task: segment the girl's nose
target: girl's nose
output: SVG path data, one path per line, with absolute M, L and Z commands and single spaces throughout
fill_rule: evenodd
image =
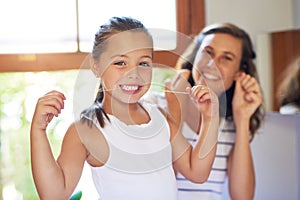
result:
M 132 73 L 128 75 L 128 78 L 131 79 L 138 79 L 138 75 L 136 73 Z
M 128 73 L 127 76 L 129 79 L 138 79 L 138 76 L 139 78 L 138 72 L 136 68 L 131 69 Z

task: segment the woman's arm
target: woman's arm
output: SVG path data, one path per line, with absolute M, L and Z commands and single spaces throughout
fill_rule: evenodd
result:
M 230 154 L 228 161 L 229 191 L 232 199 L 253 199 L 255 190 L 255 173 L 250 145 L 249 130 L 250 118 L 262 102 L 262 96 L 261 92 L 260 87 L 257 82 L 254 78 L 242 72 L 236 79 L 236 83 L 234 96 L 232 104 L 233 104 L 233 109 L 234 121 L 236 128 L 236 139 L 235 144 Z
M 245 121 L 244 123 L 238 123 L 238 126 L 236 128 L 236 139 L 235 144 L 229 156 L 228 161 L 228 169 L 229 191 L 230 195 L 233 200 L 237 199 L 241 199 L 250 200 L 254 198 L 255 184 L 255 174 L 250 145 L 249 138 L 249 123 Z
M 41 199 L 68 199 L 70 195 L 71 195 L 79 180 L 83 166 L 86 154 L 86 152 L 78 137 L 75 125 L 71 125 L 66 134 L 63 141 L 62 148 L 58 161 L 56 161 L 53 155 L 49 141 L 46 134 L 46 130 L 47 126 L 54 116 L 58 116 L 64 106 L 63 102 L 65 98 L 62 93 L 55 91 L 51 91 L 39 99 L 35 111 L 32 121 L 30 134 L 31 152 L 31 161 L 33 178 L 39 195 Z

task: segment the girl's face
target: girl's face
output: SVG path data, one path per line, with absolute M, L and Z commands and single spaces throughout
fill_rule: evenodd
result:
M 239 70 L 240 63 L 242 54 L 242 41 L 239 39 L 228 34 L 220 33 L 216 33 L 205 36 L 195 58 L 193 65 L 192 75 L 196 85 L 203 81 L 219 95 L 221 93 L 225 90 L 229 89 L 233 83 L 236 74 Z
M 119 33 L 110 37 L 105 51 L 101 55 L 98 63 L 96 64 L 102 80 L 102 84 L 104 91 L 104 100 L 114 99 L 125 103 L 136 103 L 148 90 L 151 84 L 152 72 L 152 60 L 153 48 L 151 38 L 143 32 L 127 32 Z

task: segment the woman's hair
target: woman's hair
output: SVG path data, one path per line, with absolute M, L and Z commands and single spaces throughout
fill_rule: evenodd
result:
M 283 73 L 281 77 L 281 82 L 278 88 L 277 93 L 277 97 L 279 102 L 279 106 L 283 106 L 287 104 L 293 103 L 298 107 L 300 108 L 300 57 L 293 61 Z
M 192 43 L 186 50 L 182 56 L 177 62 L 176 67 L 177 68 L 192 70 L 194 61 L 198 50 L 200 47 L 203 40 L 207 35 L 219 33 L 223 33 L 228 34 L 242 41 L 242 56 L 239 68 L 241 72 L 242 71 L 252 76 L 259 82 L 258 74 L 255 65 L 253 61 L 256 56 L 249 35 L 245 31 L 238 27 L 230 23 L 219 23 L 205 27 L 199 35 L 197 35 Z M 234 82 L 231 87 L 226 91 L 220 95 L 219 99 L 226 99 L 226 110 L 220 106 L 220 114 L 226 116 L 226 119 L 232 120 L 233 113 L 232 108 L 232 102 L 235 86 Z M 262 121 L 264 117 L 264 109 L 262 104 L 255 112 L 251 117 L 250 122 L 250 127 L 249 127 L 252 139 L 255 133 L 260 126 Z M 189 81 L 191 85 L 195 84 L 191 73 L 188 81 Z
M 152 37 L 144 25 L 139 21 L 135 19 L 128 17 L 112 17 L 107 24 L 101 25 L 99 29 L 95 35 L 93 48 L 92 51 L 92 56 L 95 61 L 99 61 L 101 54 L 105 51 L 110 37 L 114 35 L 125 31 L 138 32 L 142 32 L 148 35 L 152 41 Z M 93 105 L 81 113 L 81 122 L 87 122 L 91 127 L 92 123 L 91 118 L 92 120 L 96 116 L 99 123 L 102 128 L 105 125 L 103 115 L 109 120 L 108 116 L 104 111 L 102 107 L 103 94 L 102 85 L 100 84 L 98 92 L 95 100 Z

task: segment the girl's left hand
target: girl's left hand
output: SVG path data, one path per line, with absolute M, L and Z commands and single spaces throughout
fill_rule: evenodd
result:
M 256 79 L 253 77 L 243 72 L 242 72 L 237 75 L 237 76 L 235 80 L 236 82 L 233 100 L 232 104 L 233 106 L 233 115 L 235 120 L 240 119 L 250 119 L 250 118 L 256 110 L 262 103 L 263 99 L 262 93 L 259 85 Z
M 218 116 L 219 114 L 219 103 L 217 95 L 208 87 L 204 85 L 196 85 L 191 88 L 189 87 L 188 86 L 187 91 L 190 95 L 191 100 L 193 101 L 203 117 L 209 117 Z

